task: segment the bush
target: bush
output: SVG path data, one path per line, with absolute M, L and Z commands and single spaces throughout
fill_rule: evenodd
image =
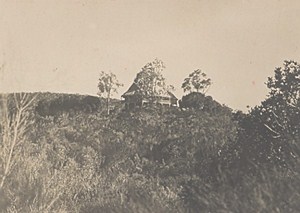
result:
M 64 94 L 60 95 L 50 94 L 52 95 L 48 95 L 48 98 L 42 99 L 37 103 L 36 110 L 38 114 L 43 116 L 47 116 L 51 115 L 52 116 L 64 113 L 71 112 L 80 112 L 93 113 L 97 112 L 102 105 L 103 105 L 101 100 L 97 97 L 90 96 L 70 95 Z
M 205 96 L 204 94 L 196 92 L 192 92 L 187 95 L 183 96 L 179 103 L 180 108 L 194 109 L 199 110 L 210 113 L 211 114 L 226 113 L 230 113 L 231 111 L 228 107 L 224 106 L 223 106 L 214 100 L 213 99 L 211 96 Z

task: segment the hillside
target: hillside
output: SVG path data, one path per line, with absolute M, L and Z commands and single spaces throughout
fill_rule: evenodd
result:
M 210 97 L 201 96 L 204 106 L 181 105 L 181 108 L 157 106 L 149 106 L 125 111 L 122 102 L 115 100 L 113 105 L 114 109 L 108 117 L 103 109 L 103 100 L 95 97 L 63 94 L 40 93 L 37 97 L 26 118 L 31 120 L 30 129 L 24 136 L 14 163 L 14 168 L 11 172 L 3 191 L 9 190 L 10 194 L 5 193 L 0 199 L 0 208 L 10 210 L 18 208 L 25 212 L 105 212 L 237 212 L 244 210 L 248 212 L 262 212 L 279 208 L 283 211 L 288 210 L 284 202 L 289 199 L 291 212 L 298 208 L 298 198 L 293 195 L 292 188 L 287 188 L 283 191 L 276 190 L 284 184 L 295 187 L 300 181 L 291 177 L 292 182 L 287 182 L 282 175 L 280 180 L 273 175 L 275 171 L 257 174 L 239 168 L 236 163 L 239 159 L 238 141 L 240 130 L 240 121 L 230 109 L 216 102 Z M 254 193 L 273 193 L 260 196 Z M 190 103 L 191 97 L 184 104 Z M 12 195 L 15 199 L 12 204 Z

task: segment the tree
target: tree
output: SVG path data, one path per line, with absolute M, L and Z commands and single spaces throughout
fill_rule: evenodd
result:
M 299 132 L 300 128 L 299 122 L 300 118 L 300 64 L 294 61 L 285 61 L 283 67 L 275 69 L 275 73 L 274 77 L 268 77 L 267 86 L 270 90 L 269 97 L 261 104 L 260 111 L 263 118 L 263 124 L 269 132 L 274 140 L 272 141 L 277 141 L 276 146 L 278 152 L 283 154 L 287 157 L 300 155 L 299 143 L 298 143 L 300 136 Z
M 270 90 L 268 98 L 264 101 L 260 107 L 261 114 L 264 115 L 268 119 L 265 119 L 264 124 L 272 133 L 273 137 L 284 138 L 289 137 L 293 137 L 299 134 L 299 130 L 300 102 L 300 66 L 297 62 L 293 61 L 285 61 L 283 67 L 275 69 L 275 73 L 274 77 L 269 77 L 267 82 L 267 86 Z
M 12 171 L 15 164 L 16 159 L 20 153 L 22 149 L 23 144 L 26 139 L 26 135 L 29 130 L 31 124 L 30 119 L 30 115 L 29 111 L 32 106 L 32 104 L 36 97 L 32 97 L 28 94 L 22 93 L 14 93 L 12 103 L 9 104 L 8 95 L 1 95 L 0 99 L 1 103 L 0 109 L 1 109 L 0 117 L 1 117 L 0 133 L 2 137 L 0 145 L 0 166 L 1 170 L 0 175 L 0 190 L 4 188 L 5 183 Z
M 230 108 L 229 108 L 224 105 L 222 105 L 216 101 L 210 96 L 205 96 L 204 94 L 195 92 L 192 92 L 188 94 L 183 96 L 179 103 L 180 108 L 187 108 L 201 110 L 201 111 L 209 113 L 213 115 L 218 114 L 231 114 L 231 112 Z
M 199 92 L 206 93 L 207 90 L 212 83 L 210 78 L 207 78 L 207 75 L 199 69 L 198 69 L 194 71 L 188 76 L 188 77 L 184 79 L 184 81 L 182 85 L 184 92 L 188 91 L 189 92 Z
M 269 96 L 271 97 L 275 97 L 276 96 L 280 98 L 285 101 L 286 104 L 294 108 L 298 108 L 299 110 L 300 86 L 300 66 L 297 62 L 293 61 L 285 61 L 283 67 L 281 68 L 276 68 L 275 71 L 275 76 L 273 77 L 269 77 L 268 79 L 267 86 L 270 90 Z
M 173 90 L 175 88 L 171 85 L 167 85 L 166 83 L 166 79 L 163 77 L 162 73 L 165 68 L 164 62 L 158 59 L 156 59 L 152 62 L 150 62 L 145 65 L 137 75 L 134 81 L 140 89 L 143 96 L 149 99 L 152 99 L 159 95 L 166 94 L 169 90 Z
M 294 61 L 285 61 L 283 66 L 275 69 L 273 77 L 269 77 L 266 83 L 267 87 L 270 90 L 267 98 L 262 103 L 251 110 L 249 114 L 241 122 L 243 130 L 240 137 L 242 146 L 244 151 L 243 156 L 251 155 L 251 157 L 249 157 L 253 162 L 258 161 L 257 163 L 264 162 L 269 162 L 280 165 L 289 166 L 293 163 L 295 158 L 300 156 L 300 146 L 299 142 L 300 136 L 300 126 L 299 122 L 300 118 L 300 65 Z M 247 143 L 243 142 L 247 139 Z
M 118 80 L 115 74 L 111 73 L 112 72 L 108 73 L 101 71 L 99 79 L 98 86 L 99 91 L 98 94 L 100 97 L 104 97 L 106 100 L 106 104 L 107 114 L 109 114 L 110 99 L 113 93 L 117 93 L 117 89 L 122 86 L 124 86 Z

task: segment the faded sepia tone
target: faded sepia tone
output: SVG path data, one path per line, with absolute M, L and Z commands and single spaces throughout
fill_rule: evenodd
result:
M 19 0 L 9 1 L 1 0 L 0 7 L 0 53 L 1 64 L 5 65 L 5 71 L 1 71 L 0 91 L 43 91 L 77 93 L 97 95 L 96 80 L 101 70 L 110 70 L 118 75 L 125 85 L 121 93 L 129 87 L 135 75 L 147 61 L 152 60 L 157 57 L 163 60 L 167 67 L 165 74 L 169 82 L 174 85 L 180 85 L 187 74 L 198 68 L 203 70 L 212 78 L 214 83 L 208 93 L 222 103 L 226 104 L 235 109 L 245 110 L 247 105 L 253 106 L 259 103 L 266 95 L 266 89 L 264 83 L 275 67 L 280 67 L 285 59 L 297 60 L 299 56 L 300 32 L 300 24 L 297 15 L 300 9 L 300 1 L 276 1 L 272 0 L 260 1 L 235 0 L 227 1 L 211 1 L 205 0 L 183 1 L 170 0 L 162 1 L 156 0 L 152 1 L 66 0 Z M 180 87 L 176 87 L 175 93 L 180 96 L 182 93 Z
M 26 0 L 0 0 L 0 213 L 158 213 L 273 212 L 277 213 L 300 212 L 300 40 L 299 1 L 262 0 Z

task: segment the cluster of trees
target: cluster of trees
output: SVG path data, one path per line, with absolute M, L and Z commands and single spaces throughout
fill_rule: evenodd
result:
M 156 58 L 155 60 L 146 64 L 137 75 L 134 82 L 140 89 L 143 96 L 149 100 L 154 99 L 159 96 L 164 94 L 169 91 L 173 91 L 175 89 L 173 85 L 168 85 L 162 73 L 165 68 L 164 62 Z M 207 77 L 207 75 L 199 69 L 197 69 L 190 74 L 184 81 L 181 87 L 184 91 L 189 93 L 194 92 L 201 93 L 205 94 L 208 89 L 212 83 L 211 79 Z M 107 73 L 102 71 L 98 82 L 99 96 L 104 97 L 107 101 L 107 114 L 109 114 L 109 105 L 111 96 L 113 93 L 117 93 L 117 89 L 121 86 L 124 86 L 117 79 L 116 75 L 112 73 Z
M 165 108 L 157 105 L 138 108 L 134 111 L 118 110 L 106 117 L 107 102 L 99 105 L 101 109 L 90 113 L 83 113 L 79 110 L 71 113 L 68 107 L 63 112 L 44 116 L 38 110 L 42 103 L 48 103 L 39 96 L 32 94 L 17 94 L 1 97 L 0 150 L 0 210 L 4 212 L 299 212 L 300 173 L 299 160 L 299 127 L 300 111 L 299 94 L 300 65 L 293 61 L 286 61 L 283 67 L 276 68 L 274 77 L 268 79 L 267 83 L 270 93 L 262 103 L 245 114 L 241 112 L 234 112 L 227 107 L 220 104 L 204 93 L 212 82 L 197 70 L 185 79 L 183 85 L 189 93 L 182 98 L 181 105 L 185 110 L 178 108 Z M 150 68 L 162 65 L 157 62 L 147 65 L 141 72 L 158 72 Z M 117 82 L 115 76 L 102 74 L 108 78 L 107 82 Z M 110 95 L 117 90 L 104 87 L 103 91 L 109 91 Z M 157 80 L 152 84 L 166 86 Z M 112 102 L 116 107 L 119 103 Z M 157 79 L 163 79 L 158 74 Z M 140 76 L 147 76 L 152 79 L 144 73 Z

